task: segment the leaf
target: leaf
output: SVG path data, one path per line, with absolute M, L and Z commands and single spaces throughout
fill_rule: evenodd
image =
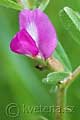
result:
M 47 78 L 44 78 L 43 81 L 45 83 L 53 85 L 56 85 L 57 82 L 61 81 L 71 73 L 65 72 L 51 72 L 53 73 L 49 73 L 47 76 Z
M 75 40 L 75 42 L 77 42 L 80 46 L 80 14 L 77 12 L 76 12 L 70 8 L 68 7 L 64 7 L 60 12 L 60 14 L 59 14 L 62 22 L 66 30 L 68 31 L 71 36 L 72 36 L 73 40 Z
M 63 66 L 64 64 L 65 71 L 70 72 L 72 71 L 72 67 L 69 59 L 67 55 L 60 42 L 58 40 L 58 44 L 56 50 L 53 55 L 62 62 Z
M 0 0 L 0 6 L 5 6 L 3 7 L 11 8 L 17 10 L 22 10 L 22 6 L 11 0 Z
M 43 10 L 43 12 L 49 3 L 49 0 L 41 0 L 41 2 L 39 4 L 39 9 Z

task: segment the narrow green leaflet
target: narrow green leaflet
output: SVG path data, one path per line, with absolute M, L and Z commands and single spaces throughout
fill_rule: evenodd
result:
M 61 62 L 64 66 L 66 72 L 71 72 L 72 70 L 71 64 L 69 59 L 65 51 L 59 41 L 58 40 L 58 44 L 56 50 L 53 55 L 54 57 L 61 61 Z
M 39 9 L 44 10 L 45 10 L 45 9 L 49 3 L 49 0 L 41 0 L 41 2 L 39 2 Z M 38 1 L 40 0 L 36 0 Z
M 17 3 L 11 0 L 0 0 L 0 6 L 5 6 L 3 7 L 11 8 L 17 10 L 21 10 L 23 7 Z
M 54 72 L 49 74 L 46 76 L 48 77 L 43 79 L 43 83 L 54 85 L 58 84 L 56 83 L 60 81 L 61 81 L 69 75 L 71 73 L 65 72 Z
M 76 12 L 70 8 L 69 7 L 65 7 L 60 11 L 60 15 L 59 13 L 63 26 L 64 25 L 65 28 L 69 33 L 72 37 L 74 41 L 75 40 L 80 46 L 80 14 L 77 12 Z

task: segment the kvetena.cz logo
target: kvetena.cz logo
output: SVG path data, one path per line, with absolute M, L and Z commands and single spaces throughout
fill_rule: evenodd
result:
M 18 104 L 14 103 L 10 103 L 7 105 L 6 106 L 5 112 L 8 117 L 16 117 L 21 116 L 19 115 L 23 113 L 24 114 L 40 113 L 44 112 L 47 113 L 56 112 L 60 112 L 60 107 L 58 106 L 53 106 L 43 105 L 45 106 L 41 105 L 37 105 L 35 106 L 27 105 L 23 104 L 19 106 Z M 74 110 L 74 106 L 67 106 L 65 107 L 63 112 L 73 112 Z

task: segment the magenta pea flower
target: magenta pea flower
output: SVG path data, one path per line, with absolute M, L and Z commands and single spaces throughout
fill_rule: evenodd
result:
M 16 53 L 25 55 L 27 56 L 36 57 L 40 56 L 42 58 L 46 59 L 51 56 L 55 49 L 57 44 L 57 40 L 55 28 L 54 27 L 50 21 L 47 15 L 38 9 L 32 10 L 28 10 L 24 9 L 26 10 L 21 11 L 19 15 L 19 21 L 20 29 L 19 31 L 13 38 L 10 45 L 11 50 Z

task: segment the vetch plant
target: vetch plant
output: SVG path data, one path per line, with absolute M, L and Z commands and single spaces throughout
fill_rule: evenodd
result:
M 58 40 L 55 29 L 48 17 L 43 11 L 47 6 L 49 2 L 49 0 L 43 0 L 39 1 L 35 0 L 17 0 L 17 2 L 14 2 L 10 0 L 2 0 L 0 3 L 0 5 L 18 10 L 20 10 L 19 17 L 19 32 L 16 33 L 16 34 L 11 41 L 10 46 L 11 50 L 16 53 L 31 57 L 33 60 L 33 58 L 40 59 L 41 62 L 42 60 L 44 65 L 45 63 L 50 69 L 51 67 L 50 73 L 48 74 L 46 78 L 43 78 L 42 82 L 46 84 L 51 84 L 51 85 L 56 87 L 56 106 L 58 106 L 60 111 L 61 112 L 57 111 L 55 113 L 55 120 L 65 120 L 65 115 L 64 117 L 65 111 L 64 109 L 66 105 L 65 102 L 65 100 L 66 92 L 68 88 L 75 79 L 80 73 L 80 66 L 76 67 L 78 68 L 72 72 L 70 62 L 63 48 Z M 80 15 L 76 12 L 70 8 L 66 7 L 62 9 L 59 14 L 62 22 L 65 28 L 78 44 L 79 46 L 80 44 Z M 42 116 L 41 118 L 45 120 L 46 120 L 46 118 Z M 52 69 L 53 72 L 51 72 Z

